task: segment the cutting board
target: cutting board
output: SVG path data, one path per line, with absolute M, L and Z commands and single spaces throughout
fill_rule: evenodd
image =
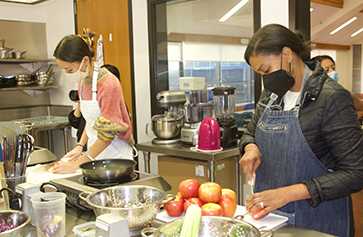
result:
M 243 220 L 251 224 L 257 228 L 272 229 L 273 229 L 279 226 L 288 221 L 288 218 L 286 217 L 271 213 L 269 215 L 259 220 L 257 220 L 253 219 L 250 215 L 246 215 Z M 168 216 L 166 212 L 164 211 L 157 214 L 156 219 L 164 222 L 168 222 L 181 218 L 185 216 L 185 214 L 179 217 L 172 217 Z M 237 205 L 237 209 L 235 213 L 235 216 L 240 215 L 246 214 L 246 210 L 245 206 L 243 206 Z
M 49 171 L 45 169 L 45 165 L 35 165 L 37 166 L 33 166 L 27 167 L 27 182 L 31 183 L 40 184 L 45 182 L 49 182 L 51 180 L 56 179 L 69 177 L 77 175 L 82 174 L 81 170 L 77 170 L 75 173 L 67 174 L 54 174 Z

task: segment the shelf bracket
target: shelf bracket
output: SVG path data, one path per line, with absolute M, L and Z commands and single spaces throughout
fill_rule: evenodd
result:
M 40 95 L 45 92 L 43 91 L 45 90 L 24 90 L 22 91 L 34 98 L 38 97 Z

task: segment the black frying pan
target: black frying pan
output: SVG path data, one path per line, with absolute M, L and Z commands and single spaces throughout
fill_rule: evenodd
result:
M 130 175 L 135 169 L 136 161 L 128 159 L 106 159 L 100 160 L 91 161 L 84 163 L 79 166 L 85 179 L 100 182 L 116 181 L 126 177 Z

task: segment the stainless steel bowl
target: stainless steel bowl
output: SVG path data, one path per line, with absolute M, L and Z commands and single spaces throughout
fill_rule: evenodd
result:
M 30 227 L 30 222 L 31 216 L 26 213 L 21 211 L 11 210 L 2 210 L 4 211 L 0 211 L 0 222 L 12 225 L 17 227 L 14 228 L 10 230 L 5 231 L 1 233 L 0 232 L 0 237 L 16 237 L 25 236 L 29 233 Z
M 203 216 L 201 221 L 201 225 L 199 233 L 199 237 L 209 236 L 207 237 L 230 236 L 258 237 L 261 236 L 273 236 L 273 232 L 270 230 L 258 229 L 250 223 L 244 221 L 231 218 L 214 216 Z M 156 229 L 154 228 L 147 228 L 142 231 L 142 236 L 151 236 L 151 233 L 154 232 L 152 236 L 156 237 L 173 236 L 180 236 L 181 229 L 183 224 L 184 218 L 180 218 L 165 224 Z
M 166 192 L 160 189 L 154 187 L 137 185 L 131 185 L 129 186 L 116 186 L 100 190 L 88 195 L 85 199 L 83 196 L 84 193 L 79 194 L 80 198 L 86 201 L 88 205 L 92 206 L 94 212 L 96 216 L 109 213 L 119 215 L 127 219 L 130 231 L 134 232 L 143 228 L 154 220 L 160 209 L 160 205 L 171 201 L 174 199 L 163 200 L 168 196 Z
M 35 81 L 37 85 L 52 85 L 54 81 L 54 79 L 53 74 L 47 74 L 46 72 L 42 72 L 41 70 L 41 72 L 37 72 L 35 75 Z
M 164 140 L 176 138 L 180 133 L 183 122 L 181 117 L 171 115 L 171 116 L 166 115 L 162 114 L 157 114 L 159 115 L 154 115 L 151 120 L 152 120 L 152 127 L 151 127 L 154 134 L 156 136 L 161 139 L 165 139 Z

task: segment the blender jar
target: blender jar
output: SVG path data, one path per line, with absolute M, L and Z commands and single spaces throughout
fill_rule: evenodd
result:
M 233 118 L 235 110 L 235 87 L 225 85 L 223 86 L 219 86 L 212 89 L 213 93 L 213 97 L 214 105 L 215 115 L 218 121 L 225 121 L 230 119 Z

